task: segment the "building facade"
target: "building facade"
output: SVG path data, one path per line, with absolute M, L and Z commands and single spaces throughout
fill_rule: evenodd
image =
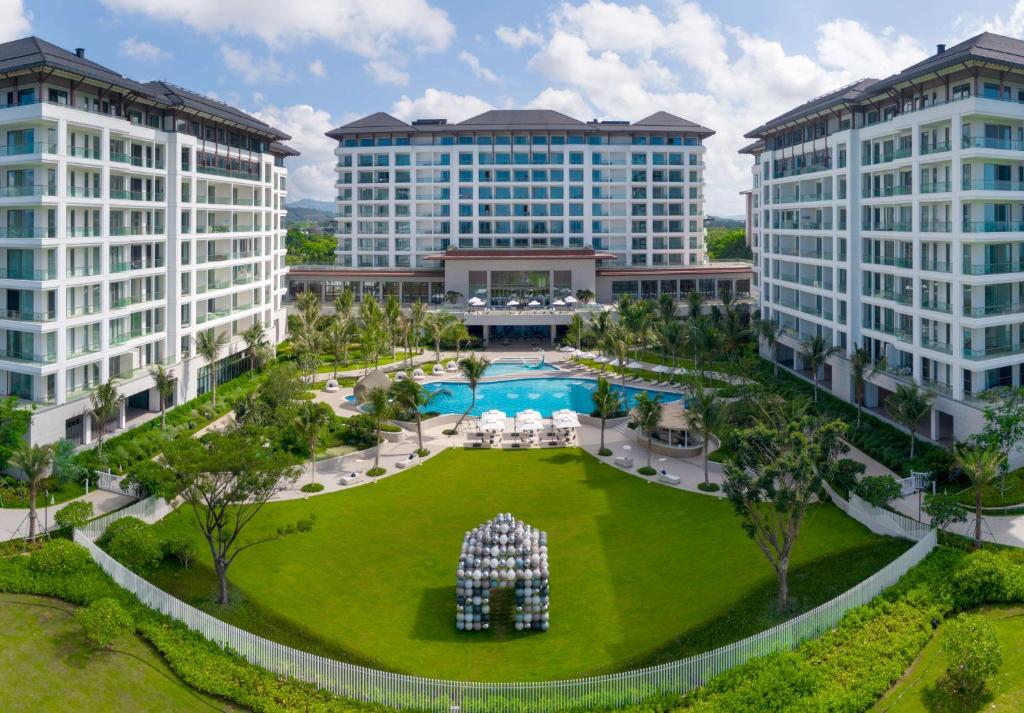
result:
M 813 100 L 762 125 L 747 135 L 756 141 L 742 151 L 754 156 L 751 214 L 753 247 L 762 314 L 782 327 L 777 358 L 799 371 L 804 369 L 798 346 L 818 334 L 842 350 L 824 369 L 823 379 L 836 395 L 852 400 L 854 391 L 847 356 L 861 346 L 885 366 L 871 377 L 865 398 L 868 406 L 885 413 L 885 399 L 900 383 L 915 384 L 932 392 L 935 404 L 923 431 L 935 440 L 963 439 L 982 428 L 985 391 L 995 387 L 1021 385 L 1024 373 L 1024 41 L 985 33 L 948 49 L 940 44 L 933 56 L 885 80 L 866 79 Z
M 289 137 L 232 107 L 164 82 L 138 83 L 87 59 L 84 49 L 71 53 L 35 37 L 0 44 L 0 327 L 0 395 L 12 395 L 35 408 L 30 440 L 43 444 L 65 437 L 84 444 L 98 433 L 87 412 L 93 387 L 112 378 L 127 401 L 111 430 L 160 407 L 149 370 L 163 364 L 176 376 L 175 403 L 205 391 L 209 370 L 194 353 L 195 335 L 208 329 L 228 335 L 230 343 L 218 370 L 237 370 L 240 335 L 256 321 L 265 326 L 271 343 L 283 338 L 286 328 L 281 302 L 285 292 L 284 204 L 287 188 L 284 158 L 296 153 L 279 142 Z
M 503 311 L 509 303 L 546 308 L 571 295 L 589 293 L 597 303 L 610 303 L 623 294 L 652 298 L 666 292 L 681 298 L 695 289 L 714 297 L 725 284 L 740 294 L 749 291 L 749 273 L 745 266 L 709 266 L 705 250 L 703 197 L 705 140 L 713 131 L 662 111 L 635 123 L 612 121 L 585 122 L 548 110 L 494 110 L 455 124 L 439 119 L 404 122 L 380 112 L 328 132 L 337 142 L 338 264 L 335 269 L 299 268 L 291 278 L 296 289 L 319 289 L 328 302 L 334 292 L 349 286 L 358 294 L 458 305 L 476 297 L 485 307 L 466 318 L 470 327 L 502 327 L 560 325 L 569 319 L 564 315 Z

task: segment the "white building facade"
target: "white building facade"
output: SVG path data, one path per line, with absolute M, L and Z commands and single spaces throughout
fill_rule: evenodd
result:
M 885 369 L 872 376 L 865 404 L 884 412 L 885 397 L 900 383 L 913 383 L 933 393 L 934 405 L 924 435 L 947 442 L 974 434 L 983 426 L 984 392 L 995 387 L 1021 385 L 1024 378 L 1024 42 L 986 33 L 948 49 L 941 45 L 934 56 L 886 80 L 863 80 L 794 109 L 747 134 L 757 141 L 743 150 L 753 156 L 752 239 L 762 315 L 783 327 L 776 358 L 799 371 L 804 369 L 798 347 L 818 334 L 841 349 L 821 374 L 836 396 L 854 399 L 847 356 L 858 347 L 867 348 L 876 360 L 885 359 Z
M 95 438 L 96 426 L 88 415 L 90 390 L 112 378 L 127 401 L 111 430 L 160 407 L 149 370 L 164 364 L 176 378 L 175 404 L 208 389 L 208 369 L 193 352 L 198 332 L 213 329 L 232 338 L 218 373 L 238 373 L 242 333 L 256 321 L 264 325 L 271 343 L 283 339 L 286 328 L 281 302 L 285 289 L 284 201 L 287 189 L 284 158 L 295 153 L 279 142 L 288 136 L 229 106 L 166 83 L 139 84 L 86 59 L 83 49 L 72 53 L 33 37 L 0 45 L 0 297 L 0 395 L 12 395 L 35 408 L 30 440 L 42 444 L 66 437 L 83 444 Z

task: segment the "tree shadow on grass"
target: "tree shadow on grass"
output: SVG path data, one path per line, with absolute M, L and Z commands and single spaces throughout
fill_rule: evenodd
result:
M 489 630 L 475 631 L 461 631 L 456 628 L 456 608 L 455 585 L 423 589 L 411 635 L 414 640 L 424 641 L 459 642 L 469 645 L 476 643 L 491 643 L 515 638 L 517 639 L 542 634 L 535 631 L 516 631 L 514 625 L 514 591 L 510 588 L 500 588 L 493 592 L 491 598 L 491 626 Z
M 987 708 L 994 698 L 993 694 L 987 689 L 973 696 L 968 696 L 953 690 L 948 680 L 944 677 L 925 687 L 921 694 L 921 701 L 929 713 L 976 713 Z

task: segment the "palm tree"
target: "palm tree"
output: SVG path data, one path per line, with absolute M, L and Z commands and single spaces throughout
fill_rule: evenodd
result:
M 910 431 L 910 458 L 913 459 L 915 454 L 916 430 L 919 423 L 930 411 L 932 403 L 932 396 L 915 385 L 907 385 L 899 384 L 895 392 L 886 400 L 886 406 L 894 419 Z
M 255 320 L 250 327 L 243 332 L 243 337 L 252 367 L 259 370 L 269 358 L 269 346 L 266 336 L 266 330 L 262 322 Z
M 211 400 L 213 409 L 216 410 L 216 392 L 217 384 L 216 363 L 219 359 L 221 353 L 228 343 L 227 333 L 216 334 L 214 329 L 199 332 L 195 337 L 196 353 L 207 362 L 209 370 L 212 396 Z
M 98 429 L 97 451 L 102 458 L 102 445 L 107 423 L 117 415 L 124 400 L 123 396 L 118 390 L 112 377 L 107 382 L 97 385 L 90 397 L 91 401 L 91 414 Z
M 421 425 L 423 409 L 429 406 L 432 401 L 443 394 L 448 396 L 449 392 L 445 389 L 427 390 L 417 381 L 410 379 L 397 381 L 392 385 L 391 390 L 394 404 L 405 412 L 413 412 L 417 427 L 418 453 L 422 455 L 424 451 Z
M 566 335 L 567 341 L 574 342 L 578 353 L 581 348 L 581 343 L 587 329 L 587 327 L 579 313 L 573 315 L 570 323 L 567 329 Z
M 957 464 L 970 480 L 975 491 L 975 548 L 981 548 L 982 541 L 981 523 L 982 519 L 983 490 L 999 478 L 1005 458 L 1003 454 L 998 448 L 992 447 L 984 448 L 980 446 L 971 447 L 964 445 L 959 445 L 955 450 L 955 458 Z
M 345 365 L 348 366 L 348 353 L 354 333 L 354 322 L 340 313 L 336 313 L 327 325 L 326 338 L 332 349 L 334 365 L 334 378 L 337 380 L 339 361 L 343 360 Z
M 676 302 L 674 296 L 669 293 L 661 293 L 659 297 L 657 305 L 658 311 L 658 320 L 663 323 L 673 322 L 676 318 Z
M 703 381 L 695 381 L 690 389 L 690 399 L 686 405 L 690 421 L 690 427 L 701 435 L 705 486 L 709 484 L 708 450 L 710 438 L 714 431 L 721 427 L 724 417 L 724 403 L 718 396 L 716 390 L 705 387 Z
M 607 341 L 607 337 L 614 325 L 611 318 L 611 313 L 607 311 L 592 313 L 588 326 L 589 333 L 594 340 L 600 350 L 604 351 Z M 604 370 L 604 362 L 600 367 Z
M 384 307 L 384 319 L 386 327 L 388 347 L 390 348 L 392 360 L 395 356 L 396 344 L 399 330 L 401 313 L 400 303 L 395 295 L 391 293 L 388 297 Z
M 605 451 L 605 427 L 607 419 L 622 410 L 622 398 L 619 392 L 615 390 L 610 381 L 603 377 L 599 377 L 596 388 L 592 395 L 595 408 L 601 420 L 600 454 Z
M 819 379 L 818 374 L 828 358 L 840 351 L 838 346 L 829 345 L 821 335 L 815 335 L 810 341 L 802 345 L 799 351 L 801 356 L 810 368 L 814 385 L 814 403 L 818 401 Z
M 479 381 L 483 376 L 490 364 L 487 359 L 471 353 L 469 356 L 460 360 L 459 365 L 462 374 L 467 380 L 471 389 L 472 396 L 470 405 L 453 428 L 457 431 L 464 419 L 472 410 L 475 406 L 476 394 L 476 389 Z
M 711 319 L 706 316 L 702 316 L 689 320 L 690 334 L 688 335 L 694 350 L 695 367 L 699 370 L 702 381 L 705 377 L 705 364 L 708 358 L 719 350 L 721 342 L 721 335 Z
M 874 363 L 870 351 L 864 347 L 857 347 L 850 356 L 850 365 L 855 395 L 855 400 L 857 407 L 857 427 L 860 427 L 865 393 L 866 383 L 871 377 L 885 368 L 885 358 L 883 358 Z
M 778 377 L 778 360 L 776 354 L 776 346 L 778 337 L 781 332 L 781 328 L 779 324 L 771 319 L 758 320 L 757 326 L 757 330 L 760 337 L 765 343 L 770 353 L 773 367 L 773 376 Z
M 575 295 L 576 299 L 585 304 L 592 302 L 596 296 L 593 291 L 586 289 L 579 289 Z
M 167 403 L 172 397 L 174 393 L 175 383 L 175 379 L 172 371 L 168 370 L 162 365 L 157 365 L 150 370 L 150 374 L 154 381 L 154 385 L 157 391 L 160 403 L 161 421 L 161 428 L 166 429 L 166 407 Z
M 677 362 L 677 353 L 684 347 L 686 339 L 686 332 L 681 322 L 673 320 L 660 324 L 657 330 L 657 334 L 663 350 L 666 355 L 670 356 L 672 371 L 670 375 L 670 381 L 674 382 Z
M 633 411 L 638 425 L 647 435 L 648 442 L 646 467 L 651 468 L 651 451 L 654 431 L 658 428 L 662 413 L 661 394 L 656 394 L 652 399 L 646 391 L 641 391 L 635 399 L 635 405 Z
M 52 462 L 53 450 L 51 445 L 34 446 L 26 442 L 22 442 L 11 456 L 11 463 L 22 471 L 27 481 L 29 493 L 29 539 L 34 541 L 36 534 L 38 517 L 36 507 L 36 502 L 39 486 L 49 473 Z
M 423 321 L 423 325 L 424 329 L 434 343 L 435 349 L 435 361 L 439 363 L 441 359 L 440 355 L 441 342 L 450 323 L 455 317 L 447 312 L 428 312 Z
M 621 325 L 615 325 L 606 336 L 608 351 L 614 354 L 619 363 L 619 367 L 622 383 L 623 397 L 628 408 L 628 398 L 626 390 L 626 369 L 625 365 L 629 354 L 629 335 L 625 328 Z
M 375 471 L 379 466 L 379 455 L 383 422 L 392 416 L 394 405 L 389 390 L 383 387 L 378 387 L 369 391 L 364 402 L 364 408 L 373 420 L 376 437 L 376 443 L 374 465 Z
M 419 353 L 420 338 L 427 307 L 419 298 L 410 307 L 408 321 L 413 351 Z
M 297 413 L 293 420 L 293 424 L 299 436 L 309 446 L 312 483 L 315 483 L 316 448 L 323 430 L 330 424 L 332 416 L 330 409 L 322 404 L 309 401 L 304 401 L 299 408 Z
M 725 307 L 721 324 L 721 332 L 724 351 L 730 361 L 736 361 L 741 353 L 741 347 L 746 337 L 747 331 L 739 310 L 731 304 Z
M 350 317 L 355 300 L 354 293 L 349 287 L 345 287 L 341 294 L 336 297 L 335 302 L 335 308 L 336 314 L 346 318 Z
M 688 319 L 691 320 L 702 315 L 704 300 L 703 296 L 698 290 L 693 290 L 687 293 Z
M 471 338 L 465 323 L 456 319 L 452 319 L 445 330 L 445 338 L 454 343 L 456 355 L 456 360 L 460 359 L 461 344 L 468 342 Z

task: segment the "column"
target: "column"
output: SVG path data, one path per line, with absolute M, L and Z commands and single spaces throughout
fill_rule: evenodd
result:
M 930 411 L 930 431 L 929 436 L 933 441 L 937 441 L 940 436 L 940 418 L 938 409 L 933 407 Z
M 124 402 L 122 402 L 119 408 L 118 417 L 118 429 L 124 429 L 126 425 L 126 406 Z

